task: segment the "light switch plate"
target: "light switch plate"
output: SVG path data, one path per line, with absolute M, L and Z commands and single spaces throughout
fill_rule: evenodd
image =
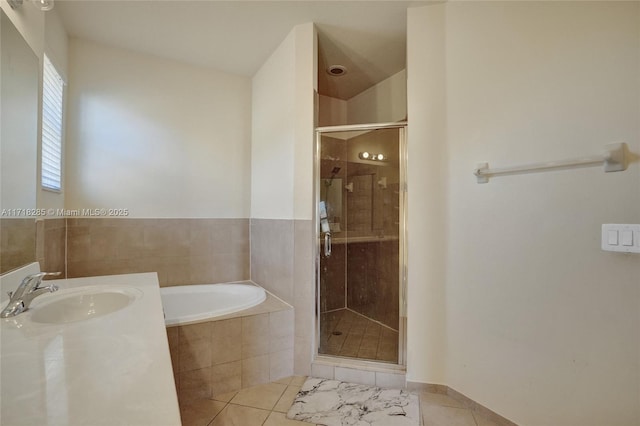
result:
M 601 245 L 602 250 L 607 251 L 630 253 L 640 253 L 640 224 L 602 224 Z

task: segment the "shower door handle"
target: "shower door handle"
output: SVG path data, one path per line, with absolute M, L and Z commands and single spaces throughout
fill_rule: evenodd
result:
M 324 244 L 324 251 L 325 257 L 330 257 L 332 249 L 331 235 L 329 231 L 325 233 Z

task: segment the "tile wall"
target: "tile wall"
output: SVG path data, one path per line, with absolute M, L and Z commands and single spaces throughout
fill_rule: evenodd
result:
M 311 220 L 251 219 L 251 279 L 255 282 L 293 306 L 295 313 L 295 332 L 294 373 L 300 375 L 309 375 L 313 349 L 315 301 L 314 254 L 314 235 Z
M 389 241 L 353 243 L 347 244 L 347 304 L 348 308 L 388 326 L 395 330 L 399 330 L 399 240 L 390 240 Z
M 147 272 L 157 272 L 161 286 L 230 282 L 249 279 L 249 219 L 115 219 L 93 218 L 69 218 L 67 222 L 67 269 L 69 278 L 87 276 Z
M 66 230 L 65 219 L 44 219 L 16 218 L 1 218 L 0 223 L 0 274 L 35 261 L 40 262 L 41 270 L 49 272 L 62 272 L 64 278 L 65 268 L 65 248 Z
M 24 259 L 30 254 L 30 261 L 39 260 L 44 271 L 62 271 L 69 278 L 89 276 L 147 272 L 157 272 L 160 286 L 231 282 L 251 279 L 294 307 L 296 315 L 290 319 L 295 324 L 294 333 L 295 347 L 293 363 L 296 375 L 309 375 L 313 353 L 315 297 L 313 221 L 307 220 L 226 219 L 137 219 L 69 218 L 64 219 L 29 220 L 10 222 L 2 220 L 2 240 L 5 245 L 25 247 Z M 3 246 L 2 261 L 8 260 Z M 28 260 L 20 260 L 20 265 L 25 264 Z
M 35 261 L 36 257 L 35 253 L 36 247 L 36 228 L 34 219 L 24 218 L 2 218 L 0 221 L 0 273 L 4 273 L 24 265 Z
M 293 372 L 294 343 L 293 314 L 291 307 L 270 296 L 273 300 L 267 301 L 275 310 L 267 312 L 182 326 L 168 327 L 167 332 L 177 390 L 181 402 L 202 398 L 208 398 L 290 376 Z

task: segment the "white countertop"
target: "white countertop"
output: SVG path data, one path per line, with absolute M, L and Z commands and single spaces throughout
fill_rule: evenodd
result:
M 29 425 L 36 426 L 62 425 L 103 426 L 125 425 L 140 426 L 176 426 L 181 424 L 156 273 L 144 273 L 45 281 L 44 284 L 56 283 L 60 289 L 57 293 L 41 295 L 33 301 L 30 310 L 12 318 L 0 320 L 0 374 L 1 396 L 0 424 L 7 426 Z M 37 323 L 31 320 L 31 315 L 36 312 L 39 304 L 45 304 L 48 297 L 59 295 L 67 289 L 102 285 L 117 285 L 134 287 L 140 291 L 140 297 L 127 307 L 104 316 L 62 325 Z

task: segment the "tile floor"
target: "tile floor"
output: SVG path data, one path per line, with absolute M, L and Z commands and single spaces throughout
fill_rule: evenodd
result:
M 394 363 L 398 362 L 398 332 L 382 325 L 347 308 L 321 314 L 321 336 L 319 353 L 334 356 L 355 357 L 361 359 L 375 360 Z
M 270 383 L 256 386 L 225 394 L 218 395 L 211 399 L 202 399 L 181 403 L 182 426 L 312 426 L 311 423 L 289 420 L 286 415 L 298 391 L 307 378 L 303 376 L 294 376 Z M 461 403 L 446 395 L 423 392 L 415 392 L 419 395 L 422 420 L 422 426 L 497 426 L 499 425 L 464 407 Z

